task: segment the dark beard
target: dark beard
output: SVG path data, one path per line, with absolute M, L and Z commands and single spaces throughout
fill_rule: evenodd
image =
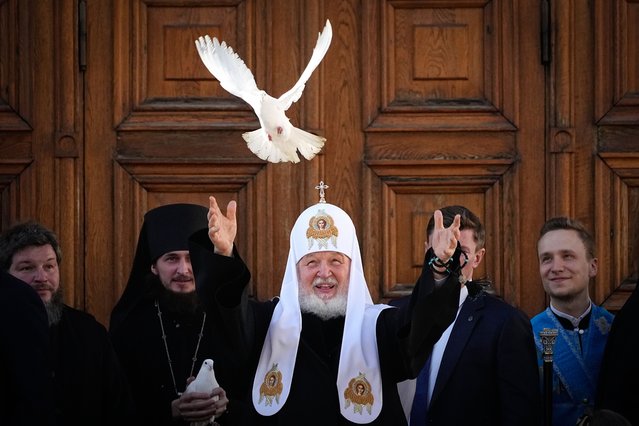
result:
M 155 279 L 156 296 L 163 309 L 179 314 L 193 315 L 194 314 L 201 313 L 203 309 L 196 292 L 195 291 L 188 293 L 177 293 L 167 289 L 162 285 L 158 278 Z
M 62 287 L 60 287 L 53 293 L 50 301 L 44 303 L 48 318 L 49 326 L 52 326 L 59 323 L 61 319 L 64 308 Z

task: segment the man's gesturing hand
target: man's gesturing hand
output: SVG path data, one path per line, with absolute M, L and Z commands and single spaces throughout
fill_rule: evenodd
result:
M 214 196 L 209 197 L 210 204 L 209 211 L 207 215 L 208 221 L 208 234 L 211 241 L 214 245 L 214 251 L 218 254 L 227 256 L 231 256 L 233 251 L 233 244 L 237 231 L 236 211 L 237 203 L 233 200 L 229 202 L 227 206 L 226 215 L 222 213 Z
M 458 239 L 460 238 L 460 215 L 456 215 L 452 223 L 448 228 L 444 228 L 443 217 L 440 210 L 436 210 L 434 213 L 434 229 L 432 235 L 432 247 L 436 256 L 439 258 L 442 263 L 446 263 L 453 255 L 457 246 Z

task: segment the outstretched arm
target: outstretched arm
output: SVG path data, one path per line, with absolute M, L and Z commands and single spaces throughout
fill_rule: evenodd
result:
M 408 322 L 401 334 L 406 337 L 405 341 L 412 377 L 416 376 L 424 364 L 434 345 L 449 325 L 454 321 L 459 304 L 460 285 L 459 276 L 461 271 L 460 258 L 462 254 L 458 241 L 460 234 L 460 216 L 457 215 L 450 226 L 445 229 L 441 211 L 437 210 L 434 214 L 434 228 L 429 240 L 431 244 L 425 255 L 422 272 L 414 288 L 405 318 Z M 441 268 L 435 266 L 429 262 L 434 256 L 438 257 Z
M 234 240 L 237 232 L 237 224 L 236 215 L 237 203 L 233 200 L 228 203 L 227 207 L 226 216 L 222 213 L 214 196 L 209 196 L 210 206 L 207 215 L 209 232 L 208 233 L 209 237 L 214 246 L 214 253 L 226 256 L 232 256 Z

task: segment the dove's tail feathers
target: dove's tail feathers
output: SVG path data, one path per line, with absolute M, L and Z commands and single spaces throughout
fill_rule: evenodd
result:
M 295 151 L 295 147 L 291 150 L 286 151 L 275 145 L 268 137 L 267 133 L 261 128 L 250 132 L 248 132 L 243 134 L 243 138 L 247 143 L 248 148 L 261 159 L 273 163 L 285 162 L 289 161 L 297 164 L 300 160 Z
M 310 160 L 319 152 L 320 152 L 326 140 L 325 138 L 308 132 L 298 128 L 294 127 L 292 129 L 290 140 L 293 141 L 300 153 L 305 159 Z

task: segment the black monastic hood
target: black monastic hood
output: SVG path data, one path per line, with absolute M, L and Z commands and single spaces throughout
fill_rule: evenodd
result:
M 155 208 L 147 212 L 144 217 L 144 222 L 140 231 L 134 260 L 125 290 L 111 313 L 110 328 L 111 332 L 124 323 L 126 317 L 150 290 L 151 281 L 146 278 L 150 271 L 151 264 L 166 252 L 188 250 L 188 240 L 190 235 L 197 231 L 207 227 L 207 215 L 208 209 L 200 205 L 190 204 L 171 204 Z

